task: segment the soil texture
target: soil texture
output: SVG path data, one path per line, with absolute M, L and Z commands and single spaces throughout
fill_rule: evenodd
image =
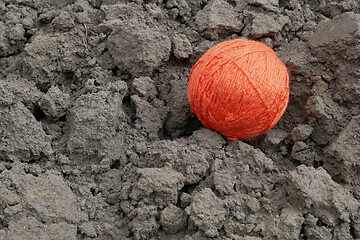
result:
M 286 239 L 327 240 L 360 239 L 360 2 L 355 0 L 119 0 L 0 0 L 0 240 L 97 239 L 105 240 L 130 239 L 194 240 L 217 239 L 251 240 L 266 239 Z M 246 38 L 263 42 L 272 48 L 286 65 L 290 74 L 290 102 L 284 115 L 276 126 L 263 136 L 244 141 L 230 141 L 219 134 L 203 127 L 191 110 L 187 98 L 187 83 L 190 70 L 204 52 L 219 42 L 234 38 Z

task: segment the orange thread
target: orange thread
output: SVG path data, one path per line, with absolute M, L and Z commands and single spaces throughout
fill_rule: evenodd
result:
M 251 138 L 265 133 L 278 122 L 286 109 L 289 97 L 289 76 L 286 67 L 278 58 L 272 49 L 262 43 L 254 41 L 242 39 L 233 39 L 235 40 L 226 41 L 219 44 L 210 49 L 199 59 L 190 72 L 188 86 L 188 98 L 192 109 L 204 126 L 220 133 L 231 140 L 238 140 Z

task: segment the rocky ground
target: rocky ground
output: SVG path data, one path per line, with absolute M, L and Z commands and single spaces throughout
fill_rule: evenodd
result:
M 276 239 L 360 239 L 360 4 L 358 0 L 138 0 L 66 0 L 62 1 L 40 0 L 0 0 L 0 240 L 41 239 L 175 239 L 192 240 L 211 239 L 237 239 L 241 240 Z M 191 111 L 187 98 L 187 81 L 191 67 L 207 49 L 224 40 L 238 37 L 261 41 L 272 47 L 287 66 L 291 77 L 289 107 L 280 122 L 266 135 L 246 141 L 229 141 L 217 133 L 203 127 Z

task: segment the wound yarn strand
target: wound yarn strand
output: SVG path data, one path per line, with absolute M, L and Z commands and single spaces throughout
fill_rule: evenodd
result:
M 234 39 L 232 40 L 223 42 L 210 49 L 199 59 L 190 72 L 188 86 L 188 97 L 190 105 L 193 111 L 204 125 L 206 127 L 219 132 L 231 140 L 239 140 L 251 138 L 265 133 L 278 122 L 287 107 L 289 96 L 289 76 L 285 66 L 276 55 L 274 51 L 261 42 L 243 39 Z

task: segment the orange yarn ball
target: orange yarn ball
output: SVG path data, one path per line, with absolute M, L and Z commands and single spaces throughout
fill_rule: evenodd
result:
M 220 43 L 207 51 L 199 60 L 192 69 L 189 76 L 188 89 L 188 98 L 192 109 L 204 126 L 213 130 L 217 131 L 231 140 L 238 140 L 251 138 L 265 133 L 278 122 L 286 109 L 289 97 L 289 76 L 286 67 L 278 58 L 272 49 L 262 43 L 254 41 L 242 39 L 235 39 Z

